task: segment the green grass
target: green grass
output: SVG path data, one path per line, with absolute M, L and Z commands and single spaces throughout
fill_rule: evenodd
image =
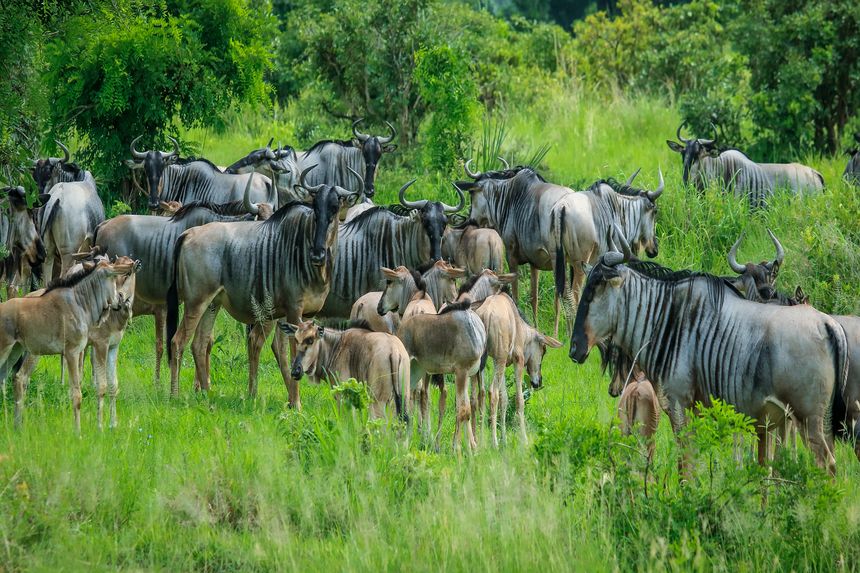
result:
M 611 430 L 615 407 L 595 357 L 582 367 L 567 359 L 567 346 L 547 352 L 543 390 L 531 394 L 526 407 L 530 444 L 519 444 L 511 425 L 508 445 L 497 452 L 484 442 L 475 457 L 456 457 L 451 450 L 453 411 L 450 402 L 441 453 L 424 447 L 415 432 L 365 423 L 364 413 L 337 408 L 329 388 L 301 383 L 303 413 L 286 409 L 286 392 L 270 351 L 264 351 L 258 399 L 247 401 L 243 329 L 222 315 L 212 359 L 213 388 L 207 396 L 193 393 L 191 353 L 186 353 L 179 399 L 168 399 L 166 383 L 153 387 L 152 319 L 136 318 L 123 343 L 120 360 L 119 428 L 101 433 L 96 430 L 94 395 L 86 375 L 81 437 L 74 436 L 67 390 L 59 385 L 57 357 L 44 357 L 32 380 L 23 430 L 13 429 L 11 388 L 7 386 L 0 423 L 0 570 L 186 570 L 205 571 L 290 570 L 690 570 L 854 570 L 860 558 L 860 466 L 846 444 L 837 448 L 838 474 L 832 481 L 815 469 L 806 450 L 780 458 L 773 481 L 750 462 L 738 469 L 731 460 L 729 438 L 701 444 L 694 478 L 682 486 L 676 471 L 677 450 L 666 419 L 661 422 L 655 464 L 647 473 L 635 443 Z M 664 144 L 677 125 L 677 114 L 661 101 L 587 98 L 572 92 L 508 117 L 507 154 L 548 142 L 553 146 L 542 167 L 549 179 L 581 188 L 600 177 L 623 177 L 642 165 L 642 182 L 652 184 L 661 165 L 668 180 L 658 223 L 663 264 L 728 273 L 724 255 L 742 228 L 749 229 L 739 260 L 773 257 L 764 227 L 773 227 L 788 251 L 780 283 L 784 291 L 800 282 L 820 308 L 833 312 L 858 312 L 858 200 L 854 191 L 837 183 L 843 158 L 809 159 L 833 186 L 822 195 L 801 200 L 780 197 L 768 213 L 749 214 L 740 201 L 710 193 L 700 199 L 680 187 L 680 161 Z M 268 141 L 267 120 L 222 136 L 201 132 L 202 153 L 221 165 Z M 390 200 L 410 173 L 399 161 L 383 162 L 378 184 L 382 201 Z M 552 295 L 550 278 L 546 272 L 541 285 L 541 328 L 548 332 Z M 434 193 L 433 176 L 428 174 L 424 192 Z

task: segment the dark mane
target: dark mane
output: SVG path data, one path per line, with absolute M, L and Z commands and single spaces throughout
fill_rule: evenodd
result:
M 84 268 L 78 271 L 53 280 L 49 283 L 44 292 L 43 295 L 60 288 L 69 288 L 74 287 L 94 272 L 99 267 L 95 265 L 88 268 Z
M 304 154 L 306 156 L 313 151 L 317 150 L 327 144 L 334 144 L 339 145 L 343 147 L 354 147 L 351 139 L 343 140 L 329 139 L 319 141 L 313 144 Z
M 265 225 L 275 225 L 280 223 L 286 216 L 289 212 L 296 208 L 302 207 L 312 211 L 312 207 L 306 203 L 298 200 L 293 200 L 283 205 L 268 219 L 262 222 Z
M 419 292 L 426 292 L 427 289 L 426 284 L 423 278 L 419 272 L 415 270 L 409 270 L 410 273 L 417 288 Z
M 201 208 L 206 209 L 218 215 L 225 216 L 234 216 L 251 215 L 244 210 L 243 201 L 236 201 L 219 204 L 203 201 L 193 201 L 184 205 L 171 216 L 170 220 L 174 222 L 183 220 L 192 211 L 197 208 Z
M 463 221 L 452 225 L 449 222 L 449 227 L 456 230 L 460 230 L 465 229 L 469 227 L 479 227 L 479 226 L 476 220 L 471 218 L 465 218 Z
M 213 168 L 217 172 L 221 173 L 222 172 L 218 166 L 217 166 L 209 160 L 204 158 L 196 158 L 192 156 L 192 157 L 181 158 L 176 160 L 174 164 L 177 165 L 187 165 L 194 162 L 201 162 L 206 164 Z
M 511 179 L 522 171 L 528 171 L 541 182 L 546 182 L 544 178 L 539 174 L 530 166 L 524 166 L 520 165 L 510 169 L 494 171 L 487 171 L 481 174 L 475 181 L 476 183 L 487 179 L 502 180 Z
M 450 302 L 436 314 L 440 315 L 446 314 L 452 312 L 468 310 L 472 306 L 472 301 L 467 299 L 463 301 L 457 302 Z
M 360 225 L 365 223 L 366 220 L 376 216 L 381 213 L 385 213 L 391 216 L 397 216 L 384 206 L 376 206 L 362 212 L 349 221 L 344 224 L 344 228 Z
M 686 281 L 697 279 L 704 280 L 715 304 L 719 309 L 721 305 L 727 290 L 739 298 L 744 298 L 742 294 L 729 282 L 725 278 L 707 273 L 688 270 L 674 270 L 649 261 L 632 260 L 626 264 L 629 268 L 646 277 L 673 285 Z
M 373 332 L 373 330 L 370 325 L 366 320 L 362 319 L 353 319 L 349 321 L 347 328 L 350 329 L 359 329 Z
M 436 261 L 431 259 L 417 266 L 415 270 L 422 275 L 426 273 L 430 270 L 435 266 Z
M 599 180 L 592 184 L 587 190 L 596 193 L 601 185 L 608 185 L 612 190 L 621 195 L 632 197 L 638 197 L 643 189 L 633 187 L 624 183 L 622 183 L 613 178 Z
M 471 290 L 482 276 L 481 272 L 470 277 L 462 284 L 458 290 L 458 297 L 463 294 Z

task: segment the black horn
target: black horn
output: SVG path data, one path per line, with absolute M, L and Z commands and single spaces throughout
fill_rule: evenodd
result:
M 482 174 L 481 172 L 472 172 L 469 167 L 473 160 L 474 159 L 469 159 L 464 165 L 464 171 L 470 178 L 474 179 L 478 179 Z
M 659 182 L 658 186 L 655 191 L 650 192 L 646 192 L 646 196 L 653 202 L 655 202 L 663 192 L 665 187 L 664 177 L 660 168 L 658 168 L 658 172 Z
M 459 198 L 459 202 L 456 207 L 450 206 L 443 202 L 441 203 L 443 207 L 444 212 L 450 214 L 455 213 L 461 210 L 465 205 L 465 196 L 462 190 L 458 188 L 455 184 L 454 187 L 458 194 Z
M 58 140 L 55 140 L 55 143 L 63 150 L 64 154 L 64 158 L 61 162 L 66 163 L 70 162 L 70 153 L 68 149 L 63 143 Z
M 503 165 L 506 170 L 511 168 L 507 160 L 504 159 L 504 157 L 500 156 L 498 158 Z
M 248 181 L 245 188 L 243 196 L 243 208 L 251 214 L 255 215 L 255 216 L 259 214 L 259 206 L 256 204 L 250 201 L 250 191 L 252 183 L 254 177 L 254 173 L 250 173 L 248 177 Z
M 685 119 L 678 127 L 676 132 L 676 136 L 680 142 L 685 143 L 683 144 L 689 143 L 690 139 L 685 139 L 681 134 L 681 130 L 686 126 L 687 122 Z
M 625 183 L 626 186 L 630 187 L 635 179 L 641 171 L 641 167 L 640 167 L 629 177 Z
M 409 187 L 418 179 L 413 179 L 402 186 L 398 194 L 400 203 L 405 207 L 413 209 L 421 209 L 427 204 L 428 200 L 409 201 L 405 199 L 405 193 L 408 187 Z
M 137 160 L 143 160 L 146 156 L 146 154 L 136 150 L 136 144 L 144 135 L 140 135 L 134 139 L 131 143 L 130 147 L 130 151 L 133 158 Z
M 177 140 L 171 136 L 167 136 L 171 141 L 173 143 L 174 149 L 172 152 L 166 154 L 162 154 L 165 159 L 169 158 L 178 157 L 180 150 L 179 144 Z
M 727 257 L 727 261 L 729 265 L 733 271 L 739 274 L 743 274 L 746 270 L 745 266 L 738 263 L 736 259 L 737 250 L 744 236 L 745 232 L 742 232 L 738 239 L 733 245 L 728 253 Z
M 397 133 L 395 129 L 392 124 L 387 121 L 384 122 L 388 127 L 392 134 L 388 137 L 380 137 L 379 140 L 380 144 L 384 145 L 389 143 L 396 137 Z
M 357 130 L 357 125 L 363 122 L 363 118 L 358 118 L 352 125 L 352 130 L 355 137 L 362 143 L 366 141 L 370 136 L 362 133 Z
M 302 171 L 300 175 L 299 182 L 295 187 L 300 187 L 308 191 L 312 195 L 316 194 L 324 185 L 324 183 L 313 187 L 308 187 L 305 183 L 305 178 L 307 173 L 316 168 L 318 164 L 314 164 Z
M 767 229 L 767 233 L 768 233 L 775 247 L 776 251 L 776 256 L 775 261 L 781 266 L 784 259 L 785 253 L 784 249 L 780 242 L 775 235 L 770 229 Z

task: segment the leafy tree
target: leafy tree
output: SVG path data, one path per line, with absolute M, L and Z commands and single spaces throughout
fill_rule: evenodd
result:
M 74 132 L 81 136 L 84 146 L 78 158 L 110 183 L 126 178 L 127 172 L 122 163 L 131 140 L 142 133 L 144 146 L 166 146 L 165 134 L 172 130 L 177 119 L 187 126 L 217 123 L 219 114 L 236 102 L 262 100 L 268 93 L 262 78 L 270 60 L 260 24 L 243 0 L 173 0 L 154 5 L 134 0 L 117 1 L 102 4 L 67 19 L 46 49 L 50 69 L 47 80 L 52 95 L 51 118 L 55 134 L 64 137 Z

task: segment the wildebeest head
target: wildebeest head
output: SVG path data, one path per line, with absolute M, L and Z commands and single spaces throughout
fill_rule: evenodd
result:
M 45 248 L 35 226 L 33 213 L 33 209 L 28 206 L 24 188 L 19 186 L 0 189 L 0 197 L 4 196 L 8 199 L 9 207 L 9 232 L 6 245 L 14 264 L 19 265 L 25 262 L 33 268 L 40 268 L 46 256 Z M 42 206 L 51 196 L 42 194 L 37 201 L 34 208 Z
M 524 344 L 524 355 L 526 370 L 532 388 L 537 389 L 543 387 L 542 370 L 542 361 L 545 355 L 547 347 L 558 348 L 562 346 L 562 343 L 554 338 L 543 334 L 535 329 L 531 329 Z
M 590 272 L 580 298 L 570 344 L 569 356 L 574 362 L 584 363 L 592 347 L 603 340 L 613 331 L 618 318 L 620 306 L 626 303 L 622 290 L 628 271 L 622 264 L 626 257 L 617 251 L 610 251 L 602 256 Z
M 448 223 L 448 215 L 462 210 L 465 205 L 465 197 L 462 191 L 455 187 L 459 197 L 459 202 L 457 206 L 451 206 L 442 202 L 426 200 L 408 201 L 405 197 L 405 192 L 417 179 L 413 179 L 401 187 L 399 194 L 399 200 L 401 205 L 407 208 L 416 210 L 426 233 L 428 239 L 431 259 L 435 261 L 442 258 L 441 247 L 443 234 Z
M 458 181 L 452 184 L 458 189 L 470 192 L 470 208 L 469 219 L 473 220 L 481 227 L 491 227 L 490 210 L 488 201 L 485 195 L 485 190 L 487 185 L 503 184 L 525 169 L 531 169 L 523 166 L 511 168 L 506 160 L 499 158 L 505 169 L 496 171 L 478 172 L 472 171 L 470 167 L 473 159 L 469 159 L 464 165 L 465 174 L 473 181 Z
M 385 122 L 391 133 L 390 137 L 374 136 L 362 133 L 357 130 L 357 126 L 363 121 L 363 118 L 357 120 L 352 124 L 352 128 L 355 139 L 354 143 L 356 147 L 360 149 L 365 163 L 364 192 L 367 197 L 373 197 L 375 190 L 375 176 L 377 165 L 383 153 L 396 151 L 397 146 L 390 143 L 396 136 L 397 132 L 389 122 Z
M 134 139 L 130 145 L 130 149 L 133 159 L 125 161 L 127 165 L 131 170 L 143 169 L 148 189 L 142 189 L 135 178 L 133 178 L 135 185 L 148 196 L 148 209 L 155 210 L 159 208 L 159 200 L 163 186 L 163 172 L 167 166 L 175 162 L 179 157 L 179 144 L 175 138 L 168 136 L 175 148 L 172 152 L 166 152 L 155 150 L 143 152 L 136 150 L 135 145 L 143 136 L 141 135 Z
M 71 162 L 70 153 L 67 147 L 59 141 L 54 140 L 64 153 L 64 158 L 56 158 L 52 157 L 35 161 L 31 170 L 31 174 L 38 187 L 39 193 L 44 193 L 48 191 L 57 183 L 63 180 L 63 172 L 67 173 L 72 175 L 74 179 L 78 179 L 80 174 L 81 170 L 76 164 Z
M 316 325 L 311 321 L 306 321 L 297 325 L 281 323 L 280 327 L 282 331 L 294 337 L 296 341 L 296 353 L 291 368 L 291 375 L 294 380 L 299 380 L 305 372 L 311 373 L 316 370 L 320 347 L 320 342 L 325 332 L 325 327 Z
M 329 254 L 326 246 L 333 243 L 334 236 L 337 231 L 338 215 L 342 203 L 353 204 L 358 197 L 358 194 L 339 186 L 334 186 L 323 183 L 313 186 L 305 185 L 305 178 L 308 172 L 318 166 L 315 164 L 308 167 L 300 174 L 299 181 L 295 186 L 308 192 L 311 198 L 310 206 L 314 211 L 314 218 L 315 224 L 313 241 L 310 253 L 310 261 L 317 266 L 323 266 Z M 248 199 L 248 187 L 246 187 L 245 202 L 249 211 L 255 214 Z M 363 181 L 360 175 L 350 168 L 349 170 L 363 185 Z
M 775 282 L 785 255 L 782 245 L 771 230 L 767 229 L 776 251 L 774 261 L 762 261 L 758 264 L 750 262 L 742 265 L 736 259 L 738 249 L 744 237 L 744 232 L 733 245 L 727 255 L 727 261 L 732 270 L 740 276 L 732 282 L 737 289 L 745 294 L 746 298 L 753 300 L 769 300 L 774 289 Z
M 700 139 L 696 138 L 688 139 L 683 138 L 681 134 L 681 130 L 687 122 L 684 122 L 679 126 L 676 134 L 678 139 L 681 143 L 670 140 L 666 141 L 670 149 L 681 154 L 683 162 L 683 181 L 684 185 L 688 185 L 690 172 L 694 164 L 704 157 L 715 157 L 719 156 L 720 152 L 716 145 L 717 139 L 716 129 L 714 128 L 714 139 Z
M 662 171 L 658 169 L 659 182 L 657 188 L 653 191 L 632 188 L 632 184 L 639 171 L 638 169 L 627 181 L 625 185 L 631 191 L 635 192 L 637 197 L 642 201 L 641 216 L 636 220 L 639 228 L 628 229 L 631 237 L 637 237 L 631 246 L 633 253 L 637 253 L 643 248 L 650 259 L 658 256 L 659 250 L 656 232 L 656 225 L 657 209 L 656 202 L 665 189 L 665 184 Z

